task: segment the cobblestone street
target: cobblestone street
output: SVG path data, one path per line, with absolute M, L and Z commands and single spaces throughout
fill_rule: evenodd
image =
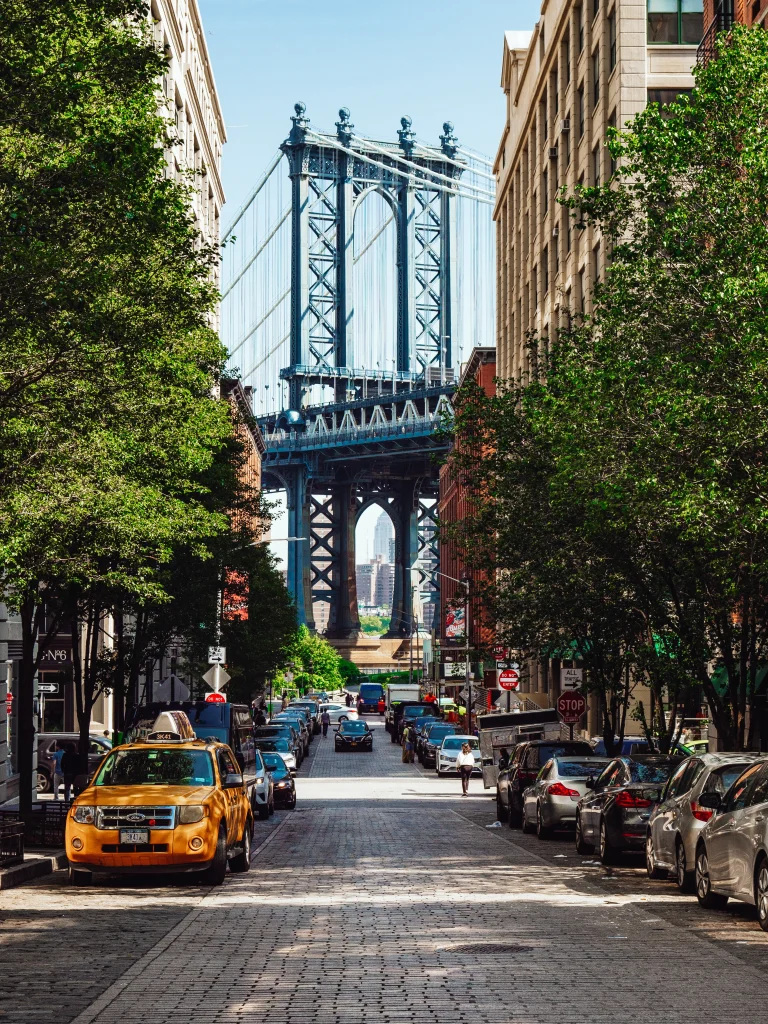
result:
M 638 861 L 609 871 L 575 855 L 571 838 L 545 843 L 506 828 L 492 829 L 494 802 L 479 780 L 472 780 L 470 799 L 461 799 L 459 783 L 400 762 L 400 754 L 377 719 L 374 754 L 334 754 L 332 738 L 317 738 L 298 778 L 298 811 L 277 813 L 273 822 L 258 824 L 251 873 L 229 877 L 219 890 L 164 882 L 102 880 L 84 889 L 69 889 L 62 872 L 34 885 L 0 894 L 3 1019 L 26 1024 L 226 1024 L 257 1021 L 290 1024 L 422 1021 L 443 1024 L 570 1024 L 611 1022 L 768 1021 L 764 959 L 766 938 L 745 906 L 707 914 L 669 883 L 649 883 Z

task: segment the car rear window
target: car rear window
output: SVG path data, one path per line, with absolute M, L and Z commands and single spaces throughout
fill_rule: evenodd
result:
M 591 746 L 586 743 L 577 743 L 543 744 L 539 748 L 540 763 L 543 765 L 547 761 L 554 757 L 591 757 L 593 753 Z
M 473 751 L 474 750 L 478 749 L 478 740 L 474 736 L 468 739 L 463 737 L 447 737 L 442 744 L 444 750 L 460 750 L 464 743 L 468 743 Z
M 718 792 L 722 797 L 736 780 L 749 766 L 750 762 L 730 765 L 713 771 L 707 780 L 704 786 L 703 792 Z
M 596 759 L 589 761 L 566 761 L 558 759 L 557 764 L 558 775 L 563 778 L 574 778 L 592 776 L 596 776 L 610 763 L 609 759 Z
M 257 742 L 257 747 L 261 752 L 272 751 L 290 753 L 290 745 L 287 739 L 267 739 L 259 738 Z
M 630 775 L 632 783 L 640 783 L 657 784 L 666 782 L 670 775 L 672 770 L 676 767 L 676 763 L 660 764 L 647 764 L 632 762 L 629 766 Z

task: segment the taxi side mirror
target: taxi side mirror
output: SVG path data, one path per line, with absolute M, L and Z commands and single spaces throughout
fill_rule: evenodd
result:
M 230 773 L 225 776 L 223 783 L 223 788 L 229 789 L 230 788 L 241 788 L 243 785 L 243 775 L 239 773 Z

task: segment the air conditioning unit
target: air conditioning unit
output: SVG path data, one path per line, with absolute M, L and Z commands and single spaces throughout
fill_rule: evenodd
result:
M 556 239 L 559 235 L 559 226 L 555 225 L 552 230 L 552 237 Z
M 556 160 L 558 157 L 558 150 L 557 146 L 549 147 L 549 158 L 552 160 Z
M 570 120 L 571 119 L 567 118 L 560 121 L 560 133 L 566 133 L 570 131 Z

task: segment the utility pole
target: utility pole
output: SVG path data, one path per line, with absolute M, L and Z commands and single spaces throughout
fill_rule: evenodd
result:
M 466 655 L 465 670 L 465 688 L 467 695 L 467 730 L 468 736 L 472 734 L 471 726 L 472 716 L 472 696 L 470 662 L 470 635 L 469 622 L 470 600 L 470 583 L 469 578 L 461 581 L 465 587 L 465 612 L 464 616 L 465 636 L 465 651 Z

